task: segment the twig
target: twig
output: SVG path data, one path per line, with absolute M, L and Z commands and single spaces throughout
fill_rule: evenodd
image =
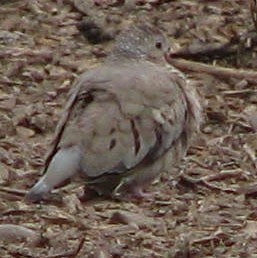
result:
M 254 26 L 257 32 L 257 2 L 256 0 L 252 0 L 250 6 L 251 15 Z
M 192 244 L 202 244 L 207 243 L 211 241 L 216 240 L 216 241 L 220 239 L 216 236 L 212 235 L 210 236 L 208 236 L 197 239 L 192 241 Z
M 222 228 L 218 228 L 216 231 L 211 234 L 212 235 L 207 236 L 197 239 L 193 240 L 192 243 L 193 244 L 197 244 L 209 242 L 214 240 L 219 241 L 217 240 L 221 240 L 227 237 L 227 234 L 224 233 L 221 229 Z
M 170 56 L 166 56 L 166 58 L 167 62 L 176 67 L 182 70 L 187 70 L 196 72 L 201 73 L 207 73 L 211 74 L 220 78 L 236 78 L 241 80 L 244 79 L 251 82 L 256 83 L 257 79 L 257 72 L 249 70 L 235 69 L 231 68 L 227 68 L 219 66 L 214 66 L 201 63 L 197 62 L 189 61 L 182 59 L 174 59 Z
M 222 191 L 220 192 L 233 193 L 238 193 L 237 190 L 238 189 L 228 188 L 223 188 L 210 183 L 205 180 L 203 180 L 199 182 L 201 184 L 205 186 L 210 189 L 215 190 Z
M 231 170 L 225 170 L 218 172 L 220 173 L 213 174 L 206 176 L 202 177 L 201 180 L 209 181 L 222 180 L 227 178 L 236 177 L 241 177 L 242 175 L 242 171 L 238 169 L 235 169 Z
M 196 179 L 182 174 L 181 177 L 181 179 L 194 185 L 197 184 L 202 185 L 210 189 L 215 190 L 216 190 L 228 193 L 238 193 L 238 189 L 228 188 L 223 188 L 213 184 L 212 184 L 207 181 L 221 180 L 229 177 L 238 176 L 242 174 L 242 172 L 237 170 L 233 171 L 233 170 L 231 171 L 225 171 L 221 172 L 218 174 L 211 175 L 202 177 L 203 178 L 198 178 Z
M 83 246 L 84 242 L 85 242 L 85 238 L 82 238 L 79 243 L 77 247 L 73 250 L 58 254 L 48 255 L 50 256 L 45 256 L 43 257 L 50 258 L 66 258 L 71 257 L 73 258 L 77 256 Z M 16 251 L 9 251 L 8 249 L 9 254 L 13 255 L 13 257 L 19 257 L 36 258 L 41 258 L 42 256 L 35 253 L 34 254 L 28 253 L 24 251 L 20 250 Z
M 241 187 L 237 190 L 239 194 L 243 194 L 247 197 L 256 197 L 257 193 L 257 184 L 251 184 L 253 185 L 244 186 L 246 187 Z
M 67 252 L 53 255 L 47 256 L 47 258 L 57 258 L 72 257 L 76 257 L 80 251 L 83 246 L 84 242 L 85 242 L 85 238 L 82 238 L 76 249 L 68 251 Z
M 11 250 L 9 251 L 8 249 L 8 253 L 11 255 L 13 255 L 11 256 L 15 258 L 17 257 L 32 258 L 39 258 L 39 256 L 35 256 L 31 254 L 26 253 L 20 250 L 15 251 Z
M 219 181 L 227 178 L 236 177 L 241 177 L 242 175 L 242 171 L 238 169 L 232 169 L 230 170 L 223 170 L 218 173 L 213 174 L 201 177 L 196 179 L 188 176 L 186 176 L 182 174 L 181 176 L 185 178 L 186 180 L 189 179 L 189 182 L 196 183 L 203 181 Z
M 20 190 L 7 187 L 0 186 L 0 192 L 4 192 L 10 194 L 23 197 L 27 194 L 27 191 L 23 190 Z
M 9 81 L 5 80 L 0 80 L 1 85 L 2 84 L 13 85 L 23 86 L 25 84 L 23 82 L 8 80 Z
M 240 90 L 230 90 L 222 91 L 222 94 L 227 96 L 234 97 L 239 97 L 252 94 L 257 94 L 257 89 L 244 89 Z
M 257 168 L 257 158 L 255 154 L 255 152 L 248 144 L 244 144 L 243 147 L 243 149 L 252 162 L 255 168 Z
M 209 169 L 209 166 L 205 164 L 194 158 L 190 158 L 189 161 L 194 163 L 200 167 L 205 169 Z
M 192 45 L 192 44 L 174 51 L 170 54 L 172 57 L 199 60 L 203 60 L 203 58 L 219 59 L 224 59 L 225 56 L 237 56 L 238 53 L 242 53 L 244 51 L 248 51 L 252 49 L 256 46 L 257 42 L 257 35 L 255 31 L 248 31 L 242 35 L 240 34 L 233 36 L 228 42 L 224 43 L 200 43 L 196 45 Z M 256 10 L 254 14 L 252 10 L 252 15 L 254 15 L 256 20 Z
M 17 13 L 17 10 L 21 10 L 23 8 L 27 5 L 27 1 L 22 1 L 20 2 L 16 2 L 12 4 L 10 5 L 12 6 L 8 6 L 4 5 L 0 7 L 0 14 L 8 15 L 10 13 Z
M 237 48 L 234 42 L 235 41 L 230 40 L 232 41 L 224 44 L 220 43 L 218 43 L 200 44 L 196 46 L 192 45 L 187 46 L 189 47 L 184 47 L 177 50 L 171 54 L 172 57 L 181 58 L 188 58 L 203 59 L 203 57 L 215 58 L 216 59 L 219 57 L 223 57 L 227 55 L 231 55 L 236 53 L 237 52 Z

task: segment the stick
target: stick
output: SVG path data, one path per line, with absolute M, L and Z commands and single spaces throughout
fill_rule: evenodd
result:
M 195 184 L 202 185 L 212 190 L 217 190 L 222 192 L 231 193 L 238 193 L 238 189 L 228 188 L 223 188 L 216 185 L 212 184 L 207 181 L 208 177 L 206 177 L 195 179 L 191 177 L 187 176 L 186 176 L 182 174 L 180 178 L 186 182 L 190 182 L 189 183 L 194 185 Z M 213 180 L 213 176 L 210 176 L 211 180 Z
M 257 32 L 257 2 L 256 0 L 252 0 L 250 6 L 250 8 L 252 20 L 256 30 Z
M 256 83 L 257 79 L 257 72 L 249 70 L 236 69 L 230 68 L 225 68 L 225 67 L 209 65 L 197 62 L 188 61 L 183 59 L 174 59 L 170 56 L 166 56 L 166 58 L 167 62 L 176 67 L 182 70 L 187 70 L 200 73 L 208 73 L 223 79 L 234 78 L 240 79 L 240 80 L 244 79 L 251 82 Z
M 0 192 L 4 192 L 10 194 L 23 197 L 27 194 L 27 191 L 23 190 L 20 190 L 7 187 L 0 186 Z
M 72 257 L 76 257 L 80 251 L 83 246 L 84 242 L 85 242 L 85 238 L 82 238 L 79 243 L 77 247 L 73 250 L 72 250 L 58 254 L 54 254 L 54 255 L 47 256 L 47 258 L 57 258 Z

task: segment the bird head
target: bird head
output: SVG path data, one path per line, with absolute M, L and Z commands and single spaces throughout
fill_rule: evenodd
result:
M 164 56 L 169 50 L 169 46 L 167 40 L 162 33 L 157 27 L 144 23 L 140 23 L 142 24 L 132 25 L 127 29 L 121 32 L 117 39 L 112 52 L 112 56 L 123 56 L 129 58 L 141 58 L 153 60 L 157 60 Z

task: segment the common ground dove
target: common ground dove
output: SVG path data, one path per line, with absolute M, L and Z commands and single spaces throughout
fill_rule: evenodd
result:
M 199 128 L 201 113 L 200 103 L 194 90 L 183 74 L 165 62 L 165 53 L 169 50 L 166 39 L 158 29 L 149 25 L 142 25 L 132 26 L 118 36 L 116 43 L 110 55 L 103 64 L 84 73 L 77 80 L 67 103 L 62 117 L 57 127 L 53 145 L 47 158 L 43 176 L 28 193 L 26 197 L 31 201 L 38 201 L 44 198 L 53 188 L 69 178 L 78 175 L 85 180 L 86 186 L 94 190 L 100 195 L 109 195 L 115 198 L 120 198 L 128 196 L 143 196 L 143 189 L 148 185 L 163 171 L 174 173 L 174 166 L 185 154 L 192 138 Z

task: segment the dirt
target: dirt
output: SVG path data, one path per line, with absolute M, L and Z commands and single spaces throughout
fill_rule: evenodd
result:
M 79 197 L 84 183 L 74 181 L 56 192 L 58 198 L 39 204 L 28 204 L 24 202 L 23 196 L 37 180 L 44 163 L 44 156 L 53 137 L 53 133 L 73 81 L 78 75 L 103 61 L 114 41 L 116 35 L 130 23 L 144 21 L 154 22 L 167 34 L 174 50 L 207 46 L 217 43 L 223 45 L 233 41 L 236 51 L 227 55 L 198 56 L 196 61 L 237 69 L 257 69 L 255 40 L 249 41 L 250 35 L 256 35 L 249 5 L 254 6 L 255 1 L 201 1 L 123 0 L 65 1 L 14 0 L 0 2 L 0 189 L 0 257 L 165 257 L 169 258 L 232 257 L 257 257 L 257 198 L 257 122 L 257 83 L 247 78 L 220 77 L 205 73 L 185 72 L 201 93 L 205 116 L 201 131 L 179 169 L 179 173 L 198 181 L 190 182 L 180 177 L 164 174 L 149 187 L 148 192 L 153 193 L 153 198 L 137 201 L 117 201 L 98 198 L 83 202 Z

